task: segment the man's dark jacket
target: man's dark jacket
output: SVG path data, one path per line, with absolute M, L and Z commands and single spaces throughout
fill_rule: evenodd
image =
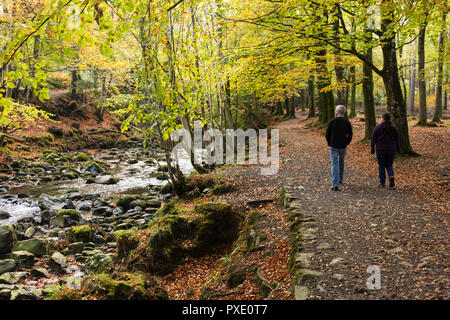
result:
M 326 138 L 328 145 L 334 148 L 346 148 L 348 144 L 350 144 L 353 135 L 352 131 L 352 127 L 349 121 L 343 117 L 336 117 L 329 122 L 326 133 Z

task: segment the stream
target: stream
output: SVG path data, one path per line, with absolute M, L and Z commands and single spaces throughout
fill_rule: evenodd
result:
M 106 162 L 110 167 L 107 171 L 108 175 L 114 176 L 119 181 L 114 184 L 86 183 L 86 178 L 81 176 L 73 180 L 53 181 L 41 181 L 42 176 L 56 172 L 56 170 L 48 170 L 37 175 L 37 181 L 28 180 L 19 184 L 13 180 L 9 180 L 0 185 L 0 210 L 9 214 L 8 218 L 0 219 L 0 223 L 14 224 L 21 219 L 29 217 L 39 218 L 41 211 L 38 205 L 39 196 L 46 194 L 61 199 L 68 197 L 74 199 L 74 205 L 78 209 L 84 204 L 83 197 L 91 195 L 99 195 L 102 200 L 112 200 L 126 194 L 137 195 L 148 193 L 154 193 L 153 187 L 166 185 L 168 180 L 162 180 L 151 176 L 159 172 L 158 167 L 166 164 L 161 153 L 154 149 L 149 153 L 139 149 L 131 149 L 123 151 L 112 151 L 96 154 L 92 159 Z M 179 152 L 179 165 L 184 174 L 189 174 L 194 171 L 187 154 Z M 19 177 L 27 173 L 19 172 L 15 175 Z

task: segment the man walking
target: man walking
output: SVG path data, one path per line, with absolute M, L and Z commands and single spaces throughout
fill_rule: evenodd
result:
M 339 191 L 339 185 L 343 183 L 344 165 L 344 161 L 346 153 L 346 147 L 351 142 L 353 133 L 352 132 L 352 127 L 349 121 L 344 116 L 346 113 L 346 108 L 342 105 L 337 105 L 335 111 L 336 117 L 329 122 L 326 133 L 326 138 L 330 152 L 331 162 L 332 190 Z

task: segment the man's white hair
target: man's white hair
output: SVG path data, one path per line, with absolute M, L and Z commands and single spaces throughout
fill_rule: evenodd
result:
M 343 105 L 337 105 L 335 110 L 340 114 L 345 115 L 346 111 L 346 107 Z

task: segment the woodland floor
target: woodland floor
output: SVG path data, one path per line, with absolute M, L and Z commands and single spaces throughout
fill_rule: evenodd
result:
M 450 154 L 448 150 L 450 139 L 448 123 L 440 127 L 414 127 L 414 121 L 410 122 L 410 135 L 413 148 L 422 156 L 415 158 L 399 158 L 394 162 L 396 189 L 378 189 L 378 170 L 375 156 L 370 154 L 370 144 L 361 141 L 364 134 L 364 123 L 357 118 L 353 119 L 354 138 L 347 151 L 344 183 L 340 192 L 331 191 L 330 165 L 329 154 L 324 135 L 324 128 L 314 127 L 315 119 L 310 120 L 303 114 L 297 114 L 297 119 L 275 123 L 273 127 L 280 128 L 280 168 L 278 174 L 270 176 L 259 175 L 259 166 L 235 166 L 227 167 L 217 172 L 235 183 L 236 191 L 216 198 L 228 201 L 238 207 L 245 207 L 245 201 L 259 199 L 278 199 L 282 186 L 288 186 L 302 201 L 304 211 L 314 217 L 318 224 L 317 239 L 303 243 L 304 252 L 314 252 L 310 268 L 324 273 L 323 277 L 307 283 L 311 299 L 449 299 L 449 204 Z M 248 265 L 256 264 L 260 267 L 261 273 L 269 282 L 278 282 L 282 285 L 272 295 L 271 299 L 293 299 L 290 283 L 291 278 L 287 271 L 290 247 L 287 237 L 288 224 L 285 211 L 273 202 L 259 207 L 264 213 L 265 224 L 264 231 L 269 237 L 268 248 L 251 254 L 246 260 Z M 206 275 L 219 271 L 218 256 L 208 256 L 199 261 L 188 261 L 162 280 L 173 299 L 186 299 L 185 290 L 189 286 L 195 293 L 190 299 L 198 298 L 199 288 L 206 279 Z M 260 299 L 257 288 L 247 279 L 239 290 L 217 298 L 222 299 Z M 366 290 L 367 268 L 372 265 L 380 266 L 381 274 L 381 290 Z M 324 243 L 330 244 L 331 249 L 321 250 L 316 247 Z M 329 263 L 336 258 L 342 258 L 341 263 L 334 265 Z

